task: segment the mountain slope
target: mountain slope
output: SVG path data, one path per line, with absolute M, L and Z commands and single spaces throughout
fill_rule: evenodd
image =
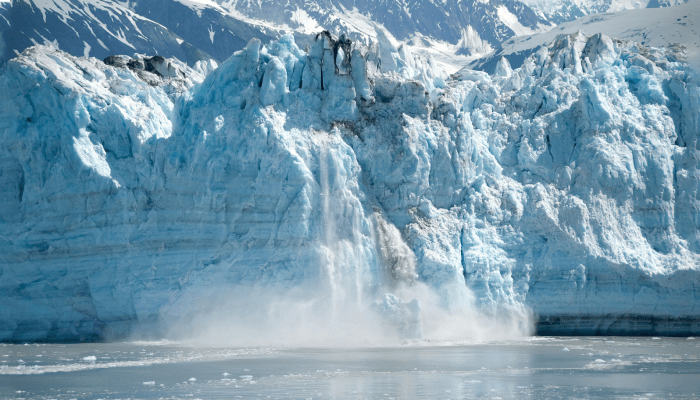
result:
M 18 0 L 6 4 L 11 4 L 4 13 L 7 25 L 2 32 L 4 47 L 3 59 L 8 60 L 26 48 L 35 44 L 55 43 L 62 49 L 74 55 L 90 55 L 100 58 L 113 54 L 154 53 L 164 53 L 192 63 L 198 60 L 209 58 L 207 54 L 186 42 L 163 26 L 140 16 L 116 1 L 108 0 L 90 0 L 24 1 Z
M 374 35 L 371 23 L 378 23 L 399 40 L 405 41 L 419 35 L 454 44 L 459 42 L 465 30 L 471 27 L 488 43 L 495 45 L 510 37 L 540 31 L 550 26 L 548 22 L 537 16 L 530 8 L 519 2 L 511 0 L 477 1 L 473 0 L 417 1 L 385 0 L 381 1 L 363 0 L 359 1 L 347 0 L 295 0 L 291 1 L 267 0 L 258 2 L 218 0 L 222 7 L 246 16 L 298 28 L 316 24 L 336 34 L 345 33 L 352 38 L 360 38 Z
M 683 50 L 682 59 L 686 59 L 693 66 L 700 67 L 700 7 L 700 2 L 693 1 L 681 5 L 658 9 L 631 10 L 588 16 L 575 21 L 559 25 L 555 29 L 540 34 L 509 39 L 496 49 L 492 54 L 472 62 L 469 68 L 493 72 L 501 57 L 505 57 L 514 68 L 520 66 L 526 57 L 553 41 L 557 35 L 564 33 L 574 33 L 578 31 L 586 33 L 602 33 L 616 38 L 634 41 L 644 46 L 663 47 L 672 47 L 676 50 Z
M 251 24 L 235 18 L 214 3 L 204 3 L 188 1 L 166 0 L 150 0 L 135 3 L 131 6 L 133 11 L 167 27 L 193 45 L 220 61 L 227 59 L 234 52 L 243 48 L 251 38 L 257 38 L 267 42 L 280 35 L 280 31 L 269 27 Z
M 100 59 L 115 54 L 157 54 L 180 59 L 191 64 L 199 60 L 213 58 L 223 62 L 234 51 L 243 47 L 252 36 L 267 40 L 278 35 L 276 31 L 253 26 L 230 17 L 218 8 L 192 8 L 174 0 L 162 0 L 139 2 L 129 8 L 127 3 L 114 0 L 12 0 L 0 3 L 1 61 L 10 59 L 31 45 L 52 43 L 63 50 L 77 56 L 89 55 Z M 218 33 L 216 43 L 210 40 L 210 31 Z
M 413 48 L 423 54 L 431 54 L 447 63 L 455 63 L 455 52 L 464 56 L 481 55 L 510 37 L 546 30 L 552 26 L 549 22 L 537 16 L 529 7 L 515 0 L 447 0 L 443 2 L 390 0 L 384 1 L 318 0 L 266 1 L 161 0 L 130 2 L 111 0 L 3 0 L 0 4 L 0 62 L 8 60 L 33 44 L 54 43 L 74 56 L 89 55 L 102 58 L 112 54 L 157 54 L 168 57 L 176 57 L 192 64 L 198 60 L 212 58 L 223 61 L 253 38 L 269 41 L 285 32 L 292 33 L 301 44 L 310 44 L 314 36 L 325 29 L 337 34 L 346 33 L 349 38 L 364 43 L 380 40 L 378 31 L 392 40 L 410 41 Z
M 525 3 L 532 7 L 535 12 L 542 17 L 556 24 L 569 22 L 587 15 L 621 11 L 634 9 L 667 7 L 685 3 L 689 0 L 526 0 Z

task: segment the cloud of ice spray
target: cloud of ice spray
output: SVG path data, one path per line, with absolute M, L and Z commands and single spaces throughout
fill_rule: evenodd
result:
M 171 324 L 170 336 L 177 339 L 188 339 L 206 346 L 262 346 L 319 347 L 392 345 L 410 343 L 476 342 L 515 339 L 530 333 L 530 319 L 526 310 L 512 307 L 494 313 L 481 310 L 476 304 L 475 297 L 465 283 L 463 275 L 456 271 L 451 282 L 433 286 L 421 281 L 417 273 L 415 256 L 395 226 L 385 220 L 379 207 L 368 213 L 353 189 L 358 183 L 353 171 L 353 162 L 329 136 L 319 138 L 317 203 L 320 208 L 320 224 L 316 243 L 318 265 L 308 265 L 309 271 L 318 271 L 317 276 L 289 285 L 283 283 L 227 286 L 223 283 L 205 296 L 186 301 L 189 310 L 194 310 Z
M 392 288 L 396 299 L 406 299 L 405 304 L 399 304 L 399 311 L 415 298 L 421 307 L 417 319 L 419 336 L 414 335 L 415 327 L 411 313 L 384 313 L 382 306 L 387 294 L 379 290 L 373 302 L 334 305 L 312 285 L 305 285 L 290 289 L 278 289 L 267 287 L 237 287 L 210 297 L 207 301 L 211 306 L 172 325 L 169 335 L 173 339 L 190 341 L 198 345 L 224 347 L 232 346 L 269 347 L 345 347 L 386 346 L 411 344 L 470 343 L 519 339 L 530 333 L 529 315 L 523 311 L 512 310 L 496 315 L 487 313 L 474 306 L 473 296 L 465 286 L 463 294 L 468 302 L 449 309 L 443 307 L 441 297 L 436 290 L 421 282 Z
M 526 309 L 510 308 L 495 312 L 480 309 L 471 290 L 461 280 L 436 288 L 418 280 L 415 274 L 415 261 L 407 245 L 402 241 L 397 229 L 376 215 L 374 221 L 377 232 L 377 246 L 382 254 L 383 276 L 370 281 L 359 280 L 349 257 L 358 256 L 352 243 L 346 239 L 340 240 L 329 248 L 322 246 L 320 260 L 336 265 L 326 265 L 318 279 L 289 288 L 278 285 L 221 287 L 202 299 L 196 315 L 189 315 L 171 326 L 170 337 L 206 346 L 317 347 L 353 347 L 416 344 L 467 343 L 514 340 L 530 334 L 532 325 L 530 316 Z

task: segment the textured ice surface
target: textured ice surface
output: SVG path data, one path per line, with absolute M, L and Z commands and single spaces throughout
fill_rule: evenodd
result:
M 288 35 L 263 46 L 255 39 L 216 69 L 199 64 L 192 68 L 167 59 L 151 81 L 135 70 L 71 56 L 48 47 L 35 46 L 7 64 L 0 78 L 0 340 L 88 340 L 158 327 L 165 321 L 187 320 L 218 306 L 236 310 L 236 296 L 290 291 L 313 313 L 320 310 L 342 323 L 336 311 L 373 303 L 379 317 L 419 335 L 414 323 L 436 313 L 425 308 L 433 305 L 450 312 L 469 305 L 491 315 L 517 314 L 531 308 L 545 324 L 549 317 L 576 333 L 642 330 L 678 333 L 697 331 L 700 238 L 698 148 L 700 96 L 696 76 L 666 52 L 598 35 L 561 35 L 514 70 L 503 61 L 495 75 L 465 70 L 449 79 L 433 63 L 383 41 L 368 48 L 321 34 L 306 53 Z M 416 302 L 410 289 L 425 286 L 438 297 L 434 305 Z M 290 305 L 282 301 L 268 314 L 284 316 Z

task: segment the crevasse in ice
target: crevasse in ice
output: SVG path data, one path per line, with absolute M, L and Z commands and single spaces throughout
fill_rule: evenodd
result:
M 467 303 L 486 314 L 534 312 L 540 327 L 578 333 L 642 331 L 676 333 L 697 332 L 700 240 L 699 160 L 700 96 L 695 72 L 665 51 L 598 35 L 562 35 L 514 70 L 502 59 L 493 76 L 466 69 L 449 78 L 433 63 L 381 39 L 367 48 L 322 33 L 307 51 L 298 48 L 290 35 L 264 45 L 255 39 L 220 66 L 199 63 L 192 68 L 173 60 L 156 60 L 153 71 L 142 70 L 146 58 L 120 58 L 107 65 L 95 59 L 76 58 L 49 47 L 35 46 L 6 64 L 0 81 L 0 340 L 80 340 L 111 337 L 207 312 L 214 297 L 254 289 L 272 294 L 293 288 L 306 288 L 298 298 L 321 299 L 333 313 L 360 304 L 414 338 L 431 330 L 420 324 L 427 307 L 406 294 L 405 286 L 424 285 L 433 291 L 441 308 L 449 311 Z

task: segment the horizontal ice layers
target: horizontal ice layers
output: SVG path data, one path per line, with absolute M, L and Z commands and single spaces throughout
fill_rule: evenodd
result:
M 6 65 L 0 80 L 0 340 L 83 340 L 108 337 L 158 325 L 161 321 L 195 315 L 211 306 L 212 293 L 224 294 L 253 287 L 271 294 L 299 286 L 333 305 L 365 302 L 393 319 L 403 315 L 415 323 L 421 305 L 386 293 L 393 287 L 423 283 L 437 291 L 445 310 L 473 300 L 483 312 L 534 311 L 544 331 L 579 333 L 644 332 L 686 333 L 699 331 L 700 161 L 700 94 L 696 76 L 667 52 L 598 35 L 561 36 L 514 71 L 503 61 L 493 75 L 465 70 L 448 80 L 434 65 L 384 41 L 367 49 L 322 34 L 308 51 L 299 50 L 289 35 L 263 46 L 255 39 L 219 67 L 198 64 L 193 69 L 172 60 L 159 60 L 154 71 L 140 71 L 146 60 L 122 58 L 133 67 L 110 66 L 94 59 L 79 59 L 47 47 L 33 47 Z M 399 323 L 414 334 L 421 330 L 405 321 Z

